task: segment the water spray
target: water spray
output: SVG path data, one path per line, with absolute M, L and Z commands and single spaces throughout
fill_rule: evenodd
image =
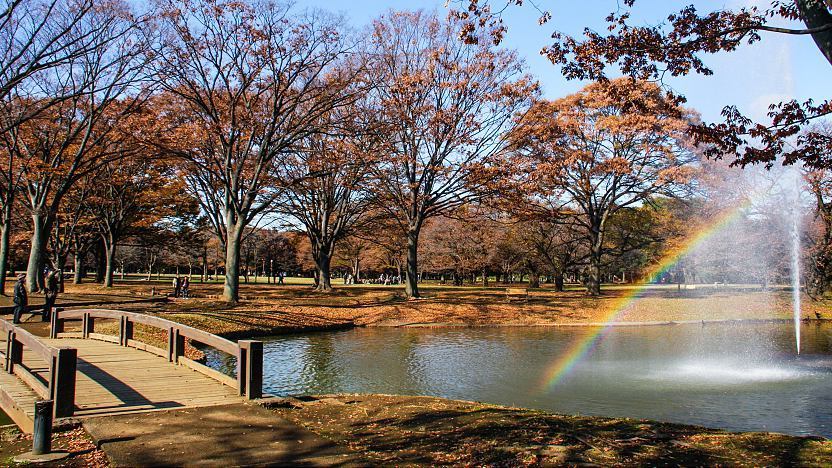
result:
M 800 289 L 800 211 L 800 185 L 801 179 L 798 172 L 793 187 L 793 201 L 794 205 L 791 211 L 792 215 L 791 238 L 792 236 L 792 253 L 791 278 L 793 309 L 793 315 L 795 334 L 796 351 L 799 356 L 800 352 L 801 337 L 800 330 L 800 310 L 801 306 Z

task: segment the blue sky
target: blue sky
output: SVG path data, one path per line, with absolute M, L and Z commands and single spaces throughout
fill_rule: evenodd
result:
M 823 100 L 830 97 L 828 92 L 832 77 L 832 67 L 825 60 L 809 36 L 788 36 L 776 34 L 763 34 L 763 40 L 752 46 L 744 46 L 737 52 L 706 57 L 706 62 L 716 73 L 711 77 L 692 76 L 666 81 L 676 90 L 687 96 L 688 105 L 698 110 L 706 121 L 719 120 L 721 108 L 729 104 L 738 105 L 742 111 L 758 119 L 764 116 L 768 104 L 788 98 Z M 509 31 L 504 45 L 519 51 L 526 61 L 530 72 L 541 81 L 546 97 L 556 98 L 579 89 L 583 83 L 566 81 L 555 66 L 539 55 L 540 48 L 546 45 L 552 31 L 556 29 L 568 33 L 580 33 L 585 26 L 598 30 L 603 28 L 603 18 L 621 3 L 614 0 L 537 0 L 538 5 L 552 13 L 553 19 L 542 27 L 537 24 L 538 12 L 529 5 L 519 8 L 510 8 L 504 16 Z M 361 27 L 389 9 L 435 9 L 444 15 L 447 10 L 444 6 L 445 0 L 354 0 L 350 2 L 327 0 L 296 0 L 297 8 L 314 7 L 345 14 L 354 27 Z M 766 0 L 731 0 L 721 1 L 707 0 L 678 2 L 663 0 L 638 0 L 633 18 L 644 24 L 657 24 L 670 13 L 692 3 L 703 11 L 756 4 L 766 7 Z

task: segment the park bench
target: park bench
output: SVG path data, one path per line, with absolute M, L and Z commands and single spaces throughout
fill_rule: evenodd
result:
M 522 300 L 527 300 L 529 295 L 527 288 L 506 288 L 506 296 L 509 301 L 515 298 Z

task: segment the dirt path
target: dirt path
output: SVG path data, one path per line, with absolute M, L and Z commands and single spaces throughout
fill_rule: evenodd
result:
M 232 405 L 142 413 L 127 415 L 85 419 L 82 424 L 99 447 L 104 450 L 114 466 L 253 466 L 354 466 L 365 465 L 357 455 L 295 424 L 256 404 L 236 404 Z

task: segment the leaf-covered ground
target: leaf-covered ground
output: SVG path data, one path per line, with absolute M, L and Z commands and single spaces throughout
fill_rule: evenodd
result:
M 536 411 L 426 397 L 374 395 L 333 395 L 279 401 L 272 407 L 280 415 L 328 439 L 357 451 L 385 466 L 402 465 L 423 465 L 511 466 L 528 465 L 553 466 L 563 465 L 648 466 L 826 466 L 832 463 L 832 441 L 817 438 L 795 437 L 769 433 L 732 433 L 699 427 L 660 423 L 642 420 L 566 416 Z
M 93 441 L 82 427 L 76 425 L 59 428 L 53 433 L 52 450 L 61 450 L 70 452 L 70 456 L 57 462 L 37 465 L 37 466 L 60 467 L 109 467 L 110 463 L 104 452 L 97 448 Z M 0 433 L 0 466 L 30 466 L 17 464 L 12 460 L 19 455 L 31 451 L 32 445 L 32 436 L 21 433 L 17 428 L 6 426 Z

